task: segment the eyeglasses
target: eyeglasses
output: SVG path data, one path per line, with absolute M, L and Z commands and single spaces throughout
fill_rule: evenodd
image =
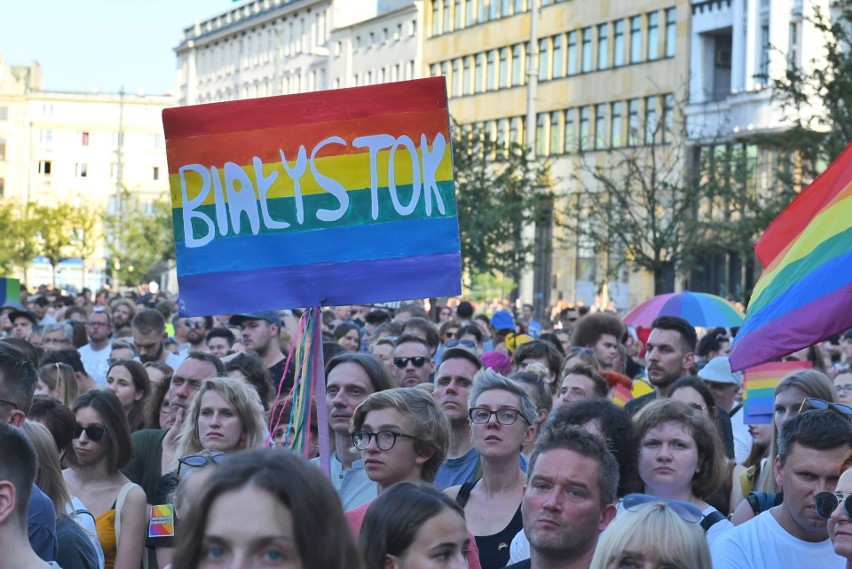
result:
M 87 322 L 86 326 L 93 328 L 98 327 L 105 327 L 109 326 L 109 322 Z
M 824 519 L 829 519 L 836 508 L 842 502 L 844 506 L 844 512 L 848 519 L 852 519 L 852 505 L 848 498 L 852 495 L 839 492 L 820 492 L 815 495 L 817 514 Z
M 471 349 L 476 348 L 476 344 L 474 341 L 466 339 L 461 339 L 459 340 L 452 340 L 445 343 L 445 348 L 452 348 L 460 346 L 464 347 L 471 348 Z
M 211 463 L 218 464 L 226 459 L 229 456 L 226 454 L 219 454 L 210 456 L 200 455 L 190 455 L 178 459 L 179 464 L 175 479 L 180 480 L 180 468 L 184 465 L 191 467 L 202 467 Z
M 205 328 L 205 324 L 204 322 L 194 321 L 187 321 L 186 324 L 188 328 L 195 329 L 201 329 Z
M 835 386 L 835 391 L 838 396 L 844 394 L 848 395 L 852 394 L 852 384 L 847 384 L 845 385 L 839 385 Z
M 101 440 L 106 432 L 106 428 L 93 425 L 86 427 L 77 424 L 75 428 L 73 439 L 79 439 L 83 432 L 85 432 L 88 439 L 94 442 L 97 442 Z
M 410 361 L 414 367 L 419 368 L 423 367 L 430 358 L 423 356 L 416 356 L 414 357 L 395 357 L 393 360 L 394 365 L 400 369 L 404 369 Z
M 0 403 L 12 406 L 14 410 L 17 410 L 19 408 L 17 404 L 11 401 L 0 399 Z
M 367 449 L 372 439 L 375 438 L 377 447 L 381 450 L 388 451 L 392 449 L 396 442 L 397 438 L 401 437 L 415 440 L 418 438 L 413 436 L 386 430 L 381 431 L 374 433 L 368 431 L 360 430 L 351 433 L 352 442 L 356 449 L 361 450 Z
M 818 410 L 832 409 L 848 419 L 852 420 L 852 406 L 839 403 L 828 402 L 818 398 L 810 397 L 806 397 L 801 404 L 799 411 L 800 414 L 805 411 L 813 409 Z
M 469 417 L 471 422 L 478 424 L 484 424 L 489 422 L 492 415 L 496 417 L 498 423 L 502 425 L 510 425 L 517 422 L 518 417 L 522 417 L 529 424 L 531 424 L 517 409 L 500 409 L 496 411 L 481 407 L 476 407 L 469 410 Z
M 689 523 L 699 523 L 704 517 L 702 511 L 691 503 L 661 498 L 645 494 L 635 493 L 626 495 L 622 500 L 622 506 L 628 511 L 637 512 L 649 505 L 657 504 L 667 507 L 682 519 Z

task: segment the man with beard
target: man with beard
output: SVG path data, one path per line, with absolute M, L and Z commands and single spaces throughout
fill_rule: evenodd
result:
M 658 397 L 669 397 L 668 389 L 679 378 L 690 374 L 695 365 L 695 356 L 694 352 L 697 342 L 697 335 L 693 326 L 680 317 L 661 316 L 654 321 L 646 346 L 647 376 L 655 391 L 630 401 L 625 405 L 625 409 L 633 415 L 646 405 Z
M 89 315 L 86 325 L 86 330 L 90 342 L 78 349 L 83 366 L 88 374 L 99 387 L 104 387 L 106 383 L 106 375 L 109 368 L 109 362 L 111 355 L 111 348 L 109 339 L 112 331 L 112 324 L 109 314 L 104 311 L 97 311 Z
M 479 461 L 479 455 L 472 443 L 470 425 L 468 418 L 468 398 L 475 374 L 482 368 L 482 363 L 475 354 L 460 345 L 443 351 L 443 360 L 437 371 L 433 395 L 450 420 L 451 428 L 447 458 L 439 469 L 434 482 L 435 487 L 443 490 L 449 487 L 463 484 L 473 480 Z
M 126 298 L 121 298 L 114 300 L 111 304 L 111 314 L 113 322 L 113 327 L 116 332 L 131 326 L 132 320 L 136 313 L 136 308 L 132 301 Z
M 168 337 L 165 328 L 165 320 L 162 314 L 154 309 L 145 309 L 135 315 L 131 325 L 133 339 L 139 359 L 143 364 L 149 362 L 163 361 L 175 370 L 183 359 L 165 349 L 165 342 Z
M 393 354 L 394 372 L 394 379 L 399 387 L 412 387 L 419 384 L 429 382 L 431 374 L 435 371 L 434 361 L 431 356 L 431 349 L 427 341 L 418 336 L 410 334 L 403 334 L 396 342 Z
M 231 316 L 229 323 L 240 328 L 244 346 L 246 351 L 256 354 L 267 368 L 274 386 L 278 387 L 281 382 L 285 372 L 286 357 L 281 349 L 279 336 L 281 324 L 281 320 L 277 311 L 262 311 L 235 315 Z M 291 365 L 281 387 L 281 393 L 289 393 L 294 383 L 294 374 L 293 365 Z
M 530 461 L 521 507 L 525 534 L 530 544 L 530 559 L 507 566 L 516 569 L 588 569 L 600 535 L 615 516 L 616 493 L 619 479 L 618 464 L 602 439 L 576 426 L 550 424 L 545 426 L 535 445 Z
M 188 345 L 188 352 L 208 352 L 209 350 L 207 346 L 206 339 L 207 334 L 212 328 L 213 321 L 212 317 L 207 316 L 203 317 L 190 317 L 185 319 L 185 323 L 187 327 L 186 337 Z

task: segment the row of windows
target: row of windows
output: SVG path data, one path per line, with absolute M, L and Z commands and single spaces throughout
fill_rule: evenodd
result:
M 383 28 L 382 32 L 378 33 L 371 31 L 365 35 L 356 35 L 354 41 L 354 49 L 357 51 L 362 49 L 369 50 L 374 46 L 379 46 L 388 44 L 392 41 L 399 41 L 403 35 L 403 23 L 397 23 L 392 37 L 388 27 Z M 407 30 L 408 37 L 415 36 L 417 28 L 417 20 L 412 20 L 408 23 Z M 334 56 L 339 57 L 343 50 L 343 41 L 336 41 L 334 47 Z
M 537 57 L 538 79 L 544 81 L 659 59 L 661 54 L 673 58 L 675 46 L 675 8 L 665 10 L 665 27 L 662 46 L 659 25 L 659 11 L 568 32 L 540 39 L 534 51 L 530 41 L 433 64 L 430 69 L 432 76 L 443 75 L 447 78 L 449 95 L 457 97 L 522 85 L 527 81 L 524 70 L 529 68 L 528 59 Z M 646 37 L 643 49 L 643 31 Z
M 38 131 L 38 140 L 40 145 L 51 145 L 54 141 L 54 131 L 49 129 L 42 129 Z M 158 134 L 145 134 L 147 144 L 154 149 L 160 149 L 163 145 L 163 136 Z M 92 136 L 89 131 L 76 131 L 74 135 L 79 142 L 80 146 L 87 147 L 91 146 Z M 111 143 L 113 147 L 117 147 L 125 142 L 125 137 L 123 132 L 114 131 L 109 133 L 111 136 Z M 106 133 L 96 133 L 95 138 L 102 141 L 105 137 Z M 139 135 L 134 135 L 134 139 L 139 139 Z
M 410 60 L 404 63 L 398 63 L 381 67 L 373 70 L 368 70 L 363 73 L 355 73 L 353 76 L 354 86 L 364 86 L 399 81 L 415 79 L 415 60 Z M 333 88 L 340 88 L 342 82 L 340 78 L 336 78 L 334 82 Z
M 468 27 L 526 12 L 531 8 L 534 0 L 432 0 L 431 18 L 432 26 L 432 36 L 448 33 Z M 566 0 L 537 0 L 541 7 L 559 3 Z
M 537 156 L 568 154 L 586 151 L 627 147 L 671 142 L 674 128 L 674 98 L 672 94 L 608 102 L 537 114 L 535 143 Z M 484 122 L 485 133 L 500 144 L 507 142 L 525 143 L 525 117 L 518 116 Z
M 37 164 L 37 173 L 43 176 L 51 176 L 53 169 L 52 160 L 39 160 Z M 78 163 L 75 163 L 75 177 L 84 178 L 88 177 L 89 169 L 87 163 Z M 110 179 L 115 180 L 118 178 L 119 167 L 118 163 L 110 163 Z M 160 167 L 156 166 L 151 169 L 151 179 L 156 181 L 160 179 L 161 171 Z

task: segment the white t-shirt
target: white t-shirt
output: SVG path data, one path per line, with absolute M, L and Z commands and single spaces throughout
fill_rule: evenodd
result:
M 714 569 L 845 569 L 847 560 L 835 554 L 830 539 L 819 542 L 806 542 L 796 538 L 783 529 L 770 510 L 762 513 L 753 519 L 726 532 L 717 539 L 711 549 L 712 560 Z
M 740 407 L 735 414 L 731 415 L 731 423 L 734 445 L 735 460 L 737 464 L 742 464 L 750 454 L 753 442 L 752 437 L 748 429 L 748 425 L 744 424 L 744 411 L 741 404 Z
M 103 349 L 96 351 L 92 349 L 91 344 L 87 344 L 77 349 L 83 364 L 86 371 L 96 384 L 100 387 L 106 386 L 106 377 L 109 367 L 109 361 L 111 354 L 111 345 L 109 344 Z

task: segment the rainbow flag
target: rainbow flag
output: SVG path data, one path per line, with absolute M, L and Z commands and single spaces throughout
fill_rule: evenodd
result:
M 734 341 L 730 359 L 733 371 L 740 370 L 777 359 L 852 327 L 852 144 L 811 184 L 798 195 L 770 225 L 754 248 L 765 269 L 753 292 L 745 321 Z
M 624 407 L 628 401 L 633 400 L 633 395 L 630 390 L 623 386 L 618 383 L 614 388 L 611 400 L 620 407 Z
M 18 279 L 12 278 L 0 278 L 0 306 L 4 306 L 11 301 L 20 302 L 20 283 Z
M 356 304 L 460 294 L 461 262 L 452 166 L 451 141 L 444 79 L 440 77 L 365 87 L 167 109 L 163 113 L 173 213 L 181 314 L 194 315 L 310 306 Z
M 775 389 L 780 381 L 789 373 L 798 369 L 809 369 L 813 365 L 809 362 L 793 361 L 791 362 L 772 362 L 744 370 L 743 379 L 743 396 L 744 424 L 769 424 L 773 422 Z

